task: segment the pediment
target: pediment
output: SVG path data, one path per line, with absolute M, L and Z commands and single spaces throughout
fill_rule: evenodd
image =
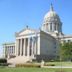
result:
M 25 29 L 21 31 L 17 34 L 20 36 L 21 35 L 26 35 L 35 33 L 35 30 L 29 29 Z

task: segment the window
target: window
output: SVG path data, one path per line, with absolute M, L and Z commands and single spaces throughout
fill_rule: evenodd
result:
M 71 42 L 69 39 L 68 42 Z
M 56 49 L 56 46 L 53 48 Z
M 56 51 L 53 52 L 56 53 Z
M 50 23 L 50 30 L 52 30 L 52 23 Z
M 56 30 L 56 23 L 54 26 L 54 30 Z
M 63 44 L 64 43 L 67 41 L 63 40 Z

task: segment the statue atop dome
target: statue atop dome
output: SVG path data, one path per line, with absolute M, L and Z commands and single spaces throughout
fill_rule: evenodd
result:
M 53 4 L 51 2 L 50 11 L 54 11 Z

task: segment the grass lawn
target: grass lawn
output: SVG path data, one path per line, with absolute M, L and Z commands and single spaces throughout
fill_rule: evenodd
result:
M 60 72 L 61 69 L 51 69 L 53 68 L 48 69 L 50 68 L 25 68 L 27 67 L 23 68 L 25 67 L 14 68 L 2 67 L 0 67 L 0 72 Z M 60 62 L 47 62 L 47 64 L 55 64 L 55 66 L 59 66 L 62 64 Z M 72 66 L 72 62 L 62 62 L 63 67 L 64 66 Z M 63 72 L 72 72 L 72 69 L 67 69 L 69 68 L 65 69 L 63 69 L 62 68 Z
M 64 66 L 72 66 L 72 62 L 47 62 L 47 64 L 55 64 L 55 66 L 60 66 L 62 64 Z
M 54 69 L 42 68 L 0 68 L 0 72 L 59 72 L 61 70 L 59 69 Z M 64 72 L 72 72 L 72 69 L 63 69 Z

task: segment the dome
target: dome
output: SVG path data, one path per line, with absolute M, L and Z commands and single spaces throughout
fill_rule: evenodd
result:
M 58 15 L 54 10 L 52 4 L 51 4 L 49 12 L 45 14 L 42 26 L 41 28 L 43 31 L 51 33 L 52 32 L 56 34 L 56 32 L 61 33 L 62 31 L 62 21 L 61 23 L 60 19 Z
M 52 21 L 52 20 L 56 21 L 60 21 L 60 19 L 56 12 L 54 10 L 52 5 L 51 3 L 50 11 L 44 16 L 44 20 L 48 21 Z
M 59 18 L 59 17 L 56 13 L 55 11 L 50 11 L 45 15 L 44 19 L 51 18 Z

